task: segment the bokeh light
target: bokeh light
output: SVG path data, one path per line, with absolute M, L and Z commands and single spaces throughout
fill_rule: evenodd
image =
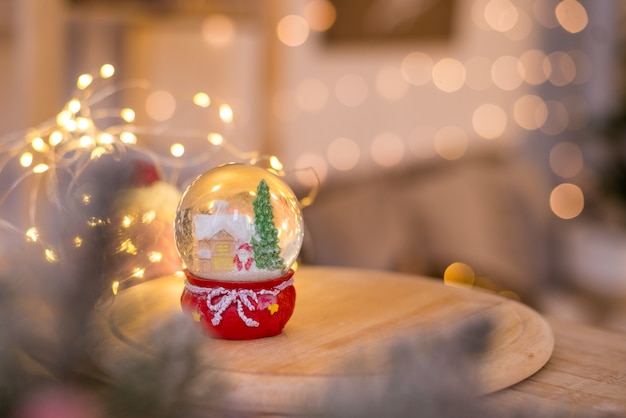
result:
M 371 143 L 371 155 L 374 162 L 383 167 L 391 167 L 398 164 L 404 156 L 405 152 L 405 147 L 402 139 L 397 135 L 389 132 L 385 132 L 376 136 Z
M 461 128 L 453 126 L 447 126 L 440 129 L 435 135 L 434 147 L 438 155 L 447 160 L 455 160 L 461 158 L 466 153 L 468 146 L 468 138 L 466 132 Z
M 463 64 L 458 60 L 451 58 L 445 58 L 438 61 L 433 67 L 432 76 L 433 82 L 437 88 L 438 88 L 442 91 L 449 93 L 457 91 L 463 86 L 466 76 L 466 70 Z
M 324 108 L 328 102 L 329 92 L 327 87 L 321 80 L 310 78 L 299 83 L 296 90 L 296 99 L 299 106 L 303 109 L 309 111 L 318 111 Z
M 548 116 L 548 109 L 546 103 L 541 97 L 534 95 L 524 95 L 515 102 L 513 110 L 514 118 L 518 125 L 529 131 L 537 130 L 544 124 Z
M 309 36 L 310 29 L 309 24 L 306 19 L 301 16 L 295 15 L 286 15 L 277 24 L 276 32 L 279 40 L 285 45 L 291 47 L 296 47 L 305 43 Z
M 366 82 L 361 76 L 354 74 L 347 74 L 339 78 L 335 85 L 335 95 L 338 101 L 342 104 L 349 107 L 356 107 L 362 104 L 366 99 L 368 92 L 368 87 Z
M 494 84 L 503 90 L 509 91 L 517 89 L 522 83 L 524 79 L 524 68 L 520 61 L 516 57 L 510 56 L 501 56 L 494 61 L 491 72 Z
M 464 263 L 460 262 L 454 262 L 447 267 L 444 272 L 443 277 L 444 283 L 449 286 L 462 287 L 473 287 L 475 280 L 475 274 L 472 268 L 468 265 Z
M 234 22 L 229 16 L 222 14 L 212 14 L 205 19 L 202 23 L 202 37 L 210 46 L 220 47 L 228 45 L 233 42 L 236 32 L 236 27 Z
M 544 62 L 546 59 L 546 54 L 542 51 L 538 49 L 531 49 L 526 51 L 520 56 L 519 60 L 524 69 L 524 81 L 531 85 L 538 85 L 547 81 L 547 76 L 544 70 Z
M 486 5 L 484 9 L 484 18 L 488 25 L 494 30 L 500 32 L 505 32 L 514 28 L 517 22 L 519 16 L 518 11 L 516 6 L 508 0 L 491 0 Z
M 571 33 L 578 33 L 585 29 L 588 23 L 588 17 L 584 6 L 576 0 L 563 0 L 556 6 L 555 13 L 558 23 L 567 31 Z
M 546 76 L 551 83 L 556 86 L 564 86 L 572 82 L 576 75 L 576 65 L 570 55 L 562 51 L 554 51 L 548 55 L 544 61 L 543 66 Z
M 584 196 L 582 191 L 579 186 L 571 183 L 562 183 L 555 187 L 551 192 L 549 201 L 551 209 L 556 216 L 563 219 L 572 219 L 578 216 L 582 211 L 584 207 Z
M 162 91 L 155 91 L 148 96 L 145 103 L 146 112 L 149 117 L 157 121 L 165 121 L 169 119 L 174 115 L 176 108 L 176 101 L 174 97 L 170 92 L 161 90 Z
M 405 97 L 408 90 L 408 85 L 403 76 L 399 67 L 392 65 L 388 65 L 381 68 L 376 75 L 375 83 L 377 91 L 382 98 L 391 101 L 396 101 Z
M 358 145 L 354 140 L 344 137 L 340 137 L 330 143 L 327 150 L 327 158 L 330 165 L 337 170 L 346 171 L 352 169 L 357 165 L 360 158 L 360 149 Z
M 579 146 L 571 142 L 560 142 L 552 148 L 549 154 L 549 163 L 551 168 L 554 173 L 563 178 L 570 178 L 579 174 L 582 170 L 584 166 L 583 154 Z
M 478 135 L 484 138 L 489 139 L 497 138 L 503 134 L 507 125 L 507 116 L 504 110 L 500 106 L 493 104 L 483 104 L 474 111 L 472 119 L 472 124 L 475 131 Z
M 432 71 L 434 64 L 433 60 L 430 55 L 420 52 L 415 51 L 408 54 L 402 59 L 400 70 L 401 70 L 402 75 L 407 82 L 413 85 L 418 86 L 424 85 L 430 82 L 432 78 Z
M 566 107 L 561 101 L 551 100 L 545 101 L 548 112 L 547 113 L 548 116 L 545 122 L 540 128 L 541 131 L 549 135 L 558 135 L 564 131 L 569 123 L 569 115 Z
M 326 31 L 332 27 L 336 19 L 336 10 L 333 4 L 327 0 L 311 0 L 304 6 L 303 13 L 304 17 L 307 21 L 311 29 L 318 32 Z

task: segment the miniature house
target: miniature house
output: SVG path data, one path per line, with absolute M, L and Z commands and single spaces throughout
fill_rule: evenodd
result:
M 207 273 L 222 273 L 232 271 L 234 267 L 234 260 L 236 248 L 241 244 L 249 242 L 254 227 L 247 215 L 242 214 L 235 210 L 231 211 L 227 202 L 215 202 L 213 214 L 201 214 L 194 216 L 193 220 L 195 237 L 194 244 L 195 259 L 198 264 L 195 268 L 199 271 Z

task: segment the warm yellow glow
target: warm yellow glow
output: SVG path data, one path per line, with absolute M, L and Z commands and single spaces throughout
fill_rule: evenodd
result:
M 53 250 L 48 248 L 44 252 L 46 260 L 47 261 L 50 263 L 56 263 L 59 261 L 58 256 Z
M 148 96 L 145 103 L 146 112 L 149 117 L 157 121 L 165 121 L 171 118 L 174 114 L 176 110 L 176 101 L 173 95 L 167 91 L 155 91 Z
M 120 252 L 124 252 L 128 254 L 135 255 L 136 255 L 138 251 L 136 246 L 134 244 L 130 238 L 127 238 L 119 245 L 118 249 L 118 253 Z
M 432 75 L 433 82 L 437 88 L 438 88 L 442 91 L 449 93 L 457 91 L 463 86 L 466 76 L 466 70 L 463 64 L 458 60 L 451 58 L 445 58 L 440 60 L 433 66 Z
M 67 106 L 69 111 L 74 114 L 80 111 L 81 107 L 81 102 L 77 99 L 71 99 Z
M 121 109 L 120 114 L 121 117 L 125 122 L 130 123 L 134 121 L 136 116 L 136 114 L 134 110 L 130 108 L 125 108 Z
M 147 211 L 142 215 L 142 220 L 140 221 L 144 224 L 148 224 L 152 222 L 153 222 L 156 217 L 156 211 L 152 209 L 151 209 Z
M 37 137 L 32 140 L 31 144 L 32 148 L 36 151 L 41 152 L 45 151 L 47 148 L 47 146 L 44 141 L 41 137 Z
M 405 149 L 403 140 L 395 134 L 389 132 L 385 132 L 375 137 L 371 144 L 371 155 L 374 162 L 384 167 L 389 167 L 397 165 L 402 159 L 405 153 Z
M 33 154 L 29 152 L 24 152 L 20 157 L 20 165 L 23 167 L 30 167 L 33 161 Z
M 198 106 L 201 107 L 205 108 L 211 105 L 211 100 L 207 93 L 201 92 L 197 92 L 193 97 L 193 103 Z
M 100 76 L 105 79 L 109 78 L 113 76 L 115 72 L 115 67 L 112 65 L 107 63 L 107 64 L 102 65 L 100 69 Z
M 90 74 L 83 74 L 78 77 L 77 82 L 77 87 L 82 90 L 86 88 L 91 84 L 93 80 L 93 76 Z
M 135 267 L 132 272 L 132 276 L 136 278 L 143 278 L 145 274 L 145 268 L 139 267 Z
M 75 236 L 73 240 L 74 246 L 77 248 L 81 247 L 83 243 L 83 239 L 79 236 Z
M 443 278 L 445 284 L 449 286 L 462 287 L 473 287 L 475 280 L 475 274 L 472 268 L 468 265 L 464 263 L 458 262 L 454 262 L 447 267 L 444 272 Z
M 563 219 L 571 219 L 577 217 L 582 211 L 584 207 L 584 196 L 582 190 L 577 185 L 569 183 L 562 183 L 554 188 L 551 193 L 549 201 L 551 209 L 555 215 Z
M 82 117 L 80 117 L 76 119 L 76 125 L 79 130 L 84 131 L 90 128 L 91 126 L 91 120 L 88 118 Z
M 72 119 L 73 115 L 71 111 L 67 110 L 62 110 L 62 111 L 58 113 L 56 119 L 57 125 L 62 126 L 64 126 Z
M 113 295 L 117 295 L 119 289 L 120 283 L 118 280 L 114 280 L 111 285 L 111 288 Z
M 129 228 L 135 222 L 135 218 L 131 215 L 124 215 L 121 222 L 121 226 L 124 228 Z
M 275 170 L 279 171 L 283 169 L 283 165 L 279 158 L 276 156 L 272 155 L 269 160 L 270 166 Z
M 578 33 L 585 29 L 588 23 L 588 17 L 584 6 L 576 0 L 563 0 L 556 6 L 555 13 L 556 17 L 560 25 L 567 31 L 571 33 Z
M 336 10 L 333 4 L 327 0 L 311 0 L 304 6 L 303 14 L 311 29 L 315 31 L 322 32 L 331 28 L 336 19 Z
M 64 125 L 65 129 L 70 132 L 74 132 L 77 128 L 77 124 L 76 120 L 72 119 L 69 119 Z
M 236 28 L 235 23 L 229 16 L 222 14 L 212 14 L 203 21 L 202 26 L 202 37 L 208 44 L 217 47 L 221 47 L 232 43 L 236 33 Z
M 305 43 L 308 38 L 310 30 L 309 23 L 303 17 L 296 15 L 286 15 L 277 24 L 276 32 L 279 40 L 285 45 L 292 47 L 296 47 Z
M 32 242 L 37 242 L 39 238 L 39 232 L 37 228 L 36 227 L 32 227 L 28 229 L 25 234 L 27 239 L 28 240 Z
M 562 142 L 555 145 L 551 150 L 549 154 L 549 160 L 550 166 L 554 173 L 564 178 L 574 177 L 582 171 L 584 165 L 582 152 L 579 146 L 570 142 Z
M 162 261 L 163 257 L 162 253 L 155 251 L 150 251 L 147 256 L 148 256 L 149 261 L 153 263 L 157 263 Z
M 33 167 L 33 173 L 43 173 L 47 171 L 48 171 L 49 167 L 48 165 L 44 163 L 41 163 Z
M 90 159 L 92 160 L 96 160 L 98 159 L 107 153 L 107 151 L 104 147 L 100 146 L 93 148 L 92 152 L 91 150 Z
M 112 144 L 114 141 L 114 136 L 109 133 L 103 132 L 98 135 L 98 143 L 103 144 Z
M 506 129 L 507 123 L 507 116 L 505 111 L 500 106 L 493 104 L 483 104 L 474 111 L 472 119 L 472 124 L 475 131 L 481 137 L 488 139 L 493 139 L 502 135 Z
M 221 120 L 226 123 L 229 123 L 233 121 L 233 112 L 231 107 L 227 104 L 221 104 L 219 108 L 219 115 Z
M 87 220 L 87 225 L 91 227 L 95 227 L 99 226 L 104 225 L 107 223 L 104 220 L 96 217 L 92 217 Z
M 62 142 L 63 138 L 63 134 L 59 131 L 53 131 L 50 135 L 48 139 L 48 141 L 51 146 L 55 146 Z
M 337 170 L 344 171 L 351 170 L 357 165 L 360 158 L 360 149 L 357 143 L 353 140 L 348 138 L 341 137 L 332 141 L 327 148 L 327 154 L 328 163 Z
M 85 193 L 81 195 L 81 202 L 86 206 L 90 204 L 92 200 L 92 196 L 89 194 Z
M 180 157 L 184 155 L 185 151 L 185 149 L 183 145 L 179 143 L 175 143 L 171 145 L 170 150 L 171 155 L 175 157 Z
M 128 144 L 136 144 L 137 140 L 137 138 L 135 134 L 131 132 L 127 131 L 120 133 L 120 139 L 123 143 Z
M 79 143 L 82 148 L 87 148 L 93 146 L 95 142 L 93 138 L 87 135 L 80 136 Z
M 207 139 L 211 144 L 217 146 L 222 144 L 224 139 L 222 135 L 218 133 L 210 133 L 209 135 L 208 133 Z

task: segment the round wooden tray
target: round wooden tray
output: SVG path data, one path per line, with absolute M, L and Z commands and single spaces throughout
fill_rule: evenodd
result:
M 365 379 L 372 375 L 370 370 L 360 376 L 347 372 L 346 363 L 365 350 L 382 353 L 395 340 L 408 334 L 432 333 L 459 324 L 470 316 L 486 315 L 495 323 L 487 355 L 478 366 L 484 392 L 489 393 L 517 383 L 539 370 L 550 358 L 554 343 L 552 332 L 546 321 L 537 313 L 523 304 L 483 291 L 448 287 L 436 280 L 409 275 L 377 271 L 312 267 L 301 267 L 294 276 L 297 295 L 296 308 L 293 316 L 280 336 L 249 341 L 232 341 L 207 339 L 207 357 L 219 360 L 221 375 L 230 383 L 229 402 L 243 409 L 266 413 L 293 413 L 321 403 L 329 382 L 339 379 Z M 104 331 L 95 345 L 94 355 L 96 363 L 114 378 L 120 366 L 119 355 L 150 355 L 149 332 L 158 321 L 179 313 L 183 280 L 174 276 L 168 276 L 144 283 L 120 293 L 112 305 L 103 311 L 97 326 Z

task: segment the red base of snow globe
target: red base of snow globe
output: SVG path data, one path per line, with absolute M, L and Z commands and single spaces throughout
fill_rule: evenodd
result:
M 287 274 L 279 278 L 256 282 L 229 282 L 200 278 L 185 270 L 187 280 L 181 298 L 181 304 L 183 311 L 191 315 L 195 321 L 201 323 L 205 331 L 211 336 L 224 339 L 235 340 L 247 340 L 279 335 L 293 313 L 296 295 L 293 280 L 294 271 L 290 269 Z

